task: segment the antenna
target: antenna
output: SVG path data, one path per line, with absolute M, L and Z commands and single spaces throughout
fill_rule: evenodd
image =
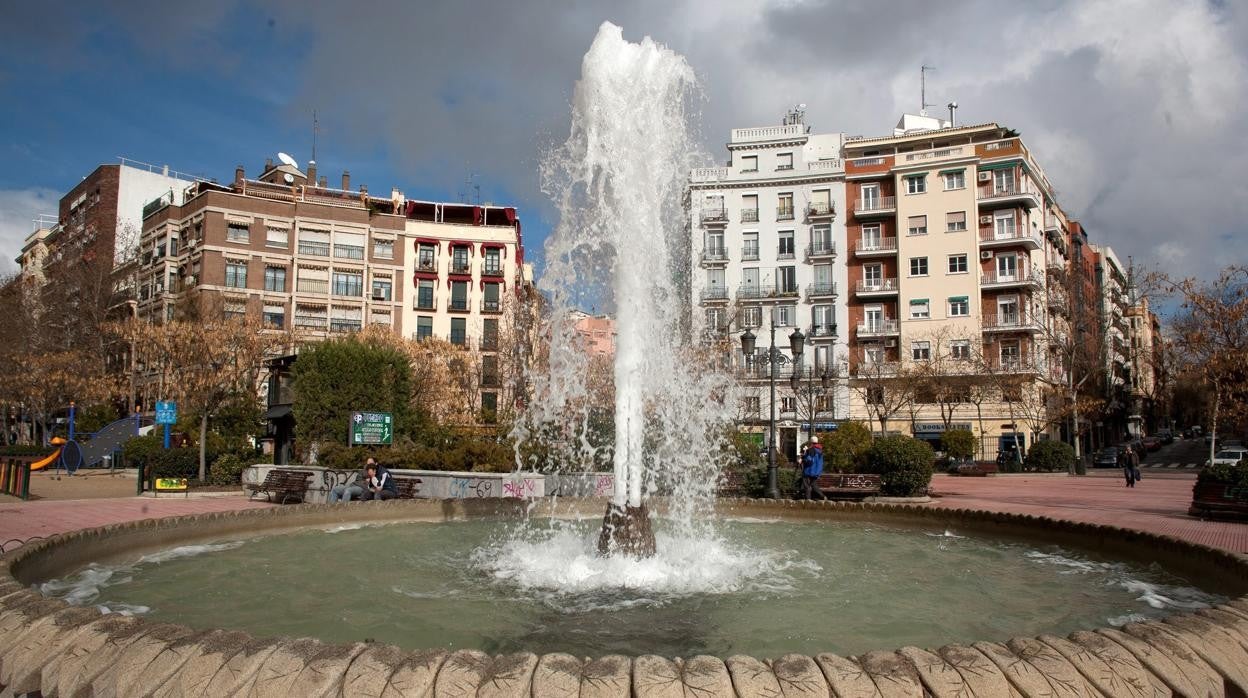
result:
M 921 67 L 921 102 L 920 115 L 927 116 L 926 106 L 937 106 L 934 104 L 930 104 L 926 102 L 926 71 L 935 71 L 935 67 L 923 65 Z
M 955 113 L 958 107 L 958 103 L 955 101 L 951 101 L 947 106 L 949 110 L 950 116 L 950 120 L 949 118 L 951 128 L 956 127 L 956 122 Z
M 319 126 L 317 115 L 317 110 L 313 108 L 313 132 L 311 156 L 311 161 L 315 163 L 316 157 L 317 145 Z

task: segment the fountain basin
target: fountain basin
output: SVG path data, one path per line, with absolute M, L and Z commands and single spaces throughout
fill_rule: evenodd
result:
M 998 645 L 1009 633 L 986 637 L 953 635 L 942 653 L 870 652 L 864 647 L 832 646 L 785 654 L 784 661 L 767 664 L 736 654 L 726 661 L 713 657 L 719 647 L 665 645 L 656 654 L 700 657 L 681 662 L 648 654 L 633 658 L 616 653 L 587 666 L 580 652 L 560 653 L 550 639 L 533 642 L 541 656 L 517 644 L 445 650 L 403 649 L 375 643 L 335 644 L 187 628 L 146 619 L 100 617 L 96 611 L 41 596 L 28 585 L 70 574 L 87 560 L 109 561 L 176 546 L 367 523 L 412 522 L 440 525 L 453 521 L 513 520 L 525 514 L 525 503 L 503 500 L 399 502 L 331 507 L 312 505 L 131 523 L 71 534 L 25 546 L 3 560 L 6 572 L 0 579 L 0 639 L 0 683 L 18 673 L 38 682 L 57 656 L 83 651 L 83 680 L 136 689 L 145 682 L 212 673 L 207 680 L 248 673 L 253 680 L 286 666 L 281 680 L 331 676 L 338 687 L 365 669 L 429 685 L 475 685 L 504 673 L 517 694 L 599 676 L 625 696 L 630 688 L 641 694 L 666 672 L 679 681 L 698 683 L 714 694 L 746 693 L 748 681 L 782 674 L 817 678 L 834 686 L 851 675 L 896 674 L 918 685 L 936 664 L 950 667 L 944 680 L 970 681 L 958 667 L 964 659 L 1017 688 L 1026 677 L 1009 675 L 1010 657 L 1083 676 L 1063 651 L 1096 644 L 1098 652 L 1134 656 L 1135 679 L 1165 681 L 1161 664 L 1149 669 L 1143 660 L 1149 652 L 1165 652 L 1177 662 L 1176 646 L 1189 649 L 1190 676 L 1205 676 L 1211 686 L 1237 680 L 1235 662 L 1247 641 L 1248 601 L 1242 597 L 1209 609 L 1099 632 L 1075 632 L 1070 640 L 1025 638 Z M 1200 581 L 1202 589 L 1238 598 L 1248 586 L 1248 565 L 1242 557 L 1165 538 L 1111 528 L 981 512 L 936 510 L 900 506 L 727 500 L 719 503 L 720 514 L 733 518 L 777 520 L 787 526 L 854 526 L 918 536 L 947 530 L 972 537 L 987 536 L 1003 545 L 1060 545 L 1092 556 L 1136 562 L 1156 561 L 1175 574 Z M 326 589 L 318 604 L 349 609 L 368 601 L 351 589 Z M 144 669 L 134 676 L 115 670 L 128 664 L 147 668 L 159 654 L 161 671 L 180 663 L 186 668 L 167 676 Z M 103 636 L 117 661 L 92 660 L 99 669 L 94 677 L 86 664 Z M 601 515 L 601 500 L 588 500 L 573 507 L 591 521 Z M 37 638 L 41 647 L 61 647 L 61 653 L 22 651 Z M 308 569 L 326 569 L 335 562 L 329 557 L 310 561 Z M 187 584 L 187 594 L 210 592 Z M 220 672 L 231 661 L 238 671 Z M 822 649 L 840 649 L 841 655 L 823 653 Z M 220 616 L 223 624 L 228 620 L 228 605 Z M 970 646 L 976 639 L 994 642 Z

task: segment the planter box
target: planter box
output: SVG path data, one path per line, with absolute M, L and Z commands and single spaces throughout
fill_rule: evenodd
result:
M 1197 482 L 1193 489 L 1193 500 L 1189 511 L 1190 515 L 1206 518 L 1221 518 L 1241 520 L 1248 520 L 1248 492 L 1225 483 L 1213 482 Z

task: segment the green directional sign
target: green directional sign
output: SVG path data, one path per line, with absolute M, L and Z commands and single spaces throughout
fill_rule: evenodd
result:
M 351 422 L 351 436 L 350 445 L 392 445 L 393 439 L 393 420 L 392 413 L 386 412 L 369 412 L 360 411 L 352 413 Z

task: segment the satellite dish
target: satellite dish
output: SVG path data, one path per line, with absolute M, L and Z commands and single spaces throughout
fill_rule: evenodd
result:
M 285 173 L 283 179 L 288 184 L 294 184 L 294 176 L 289 173 Z
M 800 103 L 797 108 L 800 109 L 806 109 L 807 107 L 808 106 L 804 103 Z
M 296 161 L 289 155 L 283 152 L 279 152 L 277 155 L 278 159 L 283 163 L 294 168 L 298 169 L 298 165 Z

